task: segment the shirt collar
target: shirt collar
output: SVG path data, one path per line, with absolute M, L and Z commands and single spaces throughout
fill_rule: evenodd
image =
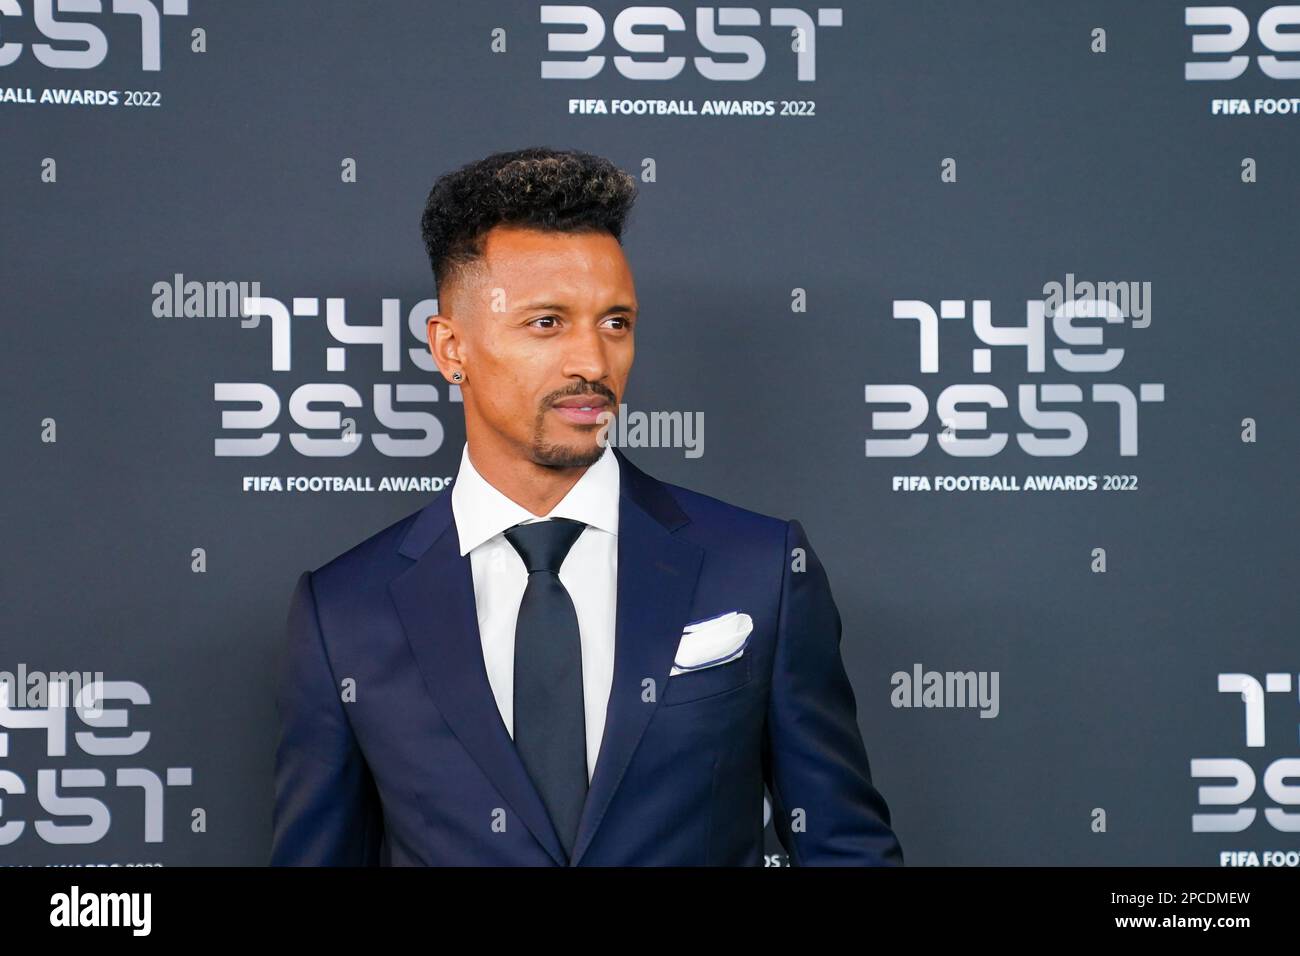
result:
M 506 496 L 484 478 L 470 461 L 467 441 L 463 447 L 460 467 L 451 492 L 451 503 L 462 556 L 493 537 L 521 522 L 543 520 Z M 550 518 L 570 518 L 612 534 L 617 535 L 620 486 L 620 468 L 612 446 L 606 446 L 603 455 L 587 469 L 565 496 L 545 517 Z

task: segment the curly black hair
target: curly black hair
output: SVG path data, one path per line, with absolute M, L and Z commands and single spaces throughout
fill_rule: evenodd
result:
M 576 150 L 556 150 L 546 147 L 534 147 L 492 154 L 440 177 L 429 192 L 421 220 L 421 233 L 439 292 L 458 269 L 483 256 L 483 237 L 494 225 L 509 224 L 551 231 L 575 232 L 606 231 L 620 241 L 626 220 L 637 194 L 636 179 L 604 158 Z

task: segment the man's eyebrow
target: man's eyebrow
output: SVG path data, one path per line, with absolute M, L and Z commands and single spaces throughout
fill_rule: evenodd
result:
M 563 304 L 539 302 L 521 305 L 516 307 L 516 311 L 546 310 L 564 312 L 568 311 L 569 307 Z M 623 304 L 614 304 L 607 307 L 603 312 L 622 312 L 633 313 L 637 311 L 636 307 Z

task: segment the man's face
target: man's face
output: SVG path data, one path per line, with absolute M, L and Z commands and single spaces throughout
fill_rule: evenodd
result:
M 477 445 L 486 441 L 508 454 L 554 468 L 584 467 L 595 462 L 604 451 L 598 437 L 623 398 L 633 359 L 637 304 L 632 276 L 619 242 L 607 233 L 561 233 L 498 225 L 485 235 L 483 261 L 462 273 L 448 300 L 439 303 L 454 335 L 454 360 L 466 375 L 462 387 L 468 434 Z M 435 337 L 436 318 L 427 328 L 435 357 L 440 355 Z

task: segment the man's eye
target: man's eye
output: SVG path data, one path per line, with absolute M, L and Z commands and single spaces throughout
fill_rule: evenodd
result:
M 624 329 L 629 328 L 629 321 L 626 317 L 618 316 L 610 317 L 613 321 L 622 323 L 623 324 L 617 328 Z
M 554 316 L 543 316 L 532 320 L 531 324 L 538 322 L 547 321 L 558 321 L 558 317 Z

